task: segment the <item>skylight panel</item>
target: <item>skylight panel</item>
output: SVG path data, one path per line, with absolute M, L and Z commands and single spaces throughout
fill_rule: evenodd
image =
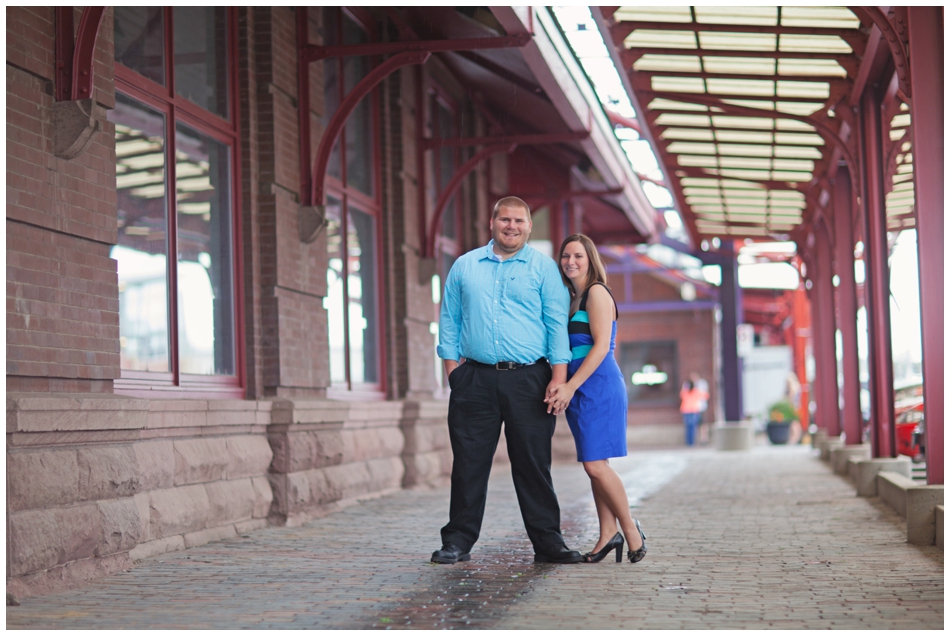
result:
M 848 28 L 859 29 L 860 21 L 847 7 L 813 5 L 815 6 L 783 6 L 781 13 L 781 25 L 788 26 L 823 28 Z
M 741 145 L 733 144 L 718 144 L 718 152 L 722 155 L 761 157 L 772 157 L 772 146 L 766 145 L 759 145 L 745 144 Z
M 759 51 L 775 51 L 777 38 L 775 34 L 741 33 L 732 33 L 708 31 L 702 31 L 698 33 L 699 44 L 703 49 L 718 50 Z
M 693 78 L 671 77 L 655 76 L 651 78 L 651 87 L 654 91 L 673 92 L 705 93 L 706 89 L 706 82 L 701 78 Z
M 728 156 L 720 157 L 720 166 L 727 168 L 738 168 L 761 169 L 766 170 L 770 168 L 769 161 L 761 158 L 735 157 Z
M 642 188 L 644 193 L 652 205 L 656 208 L 667 208 L 674 206 L 672 195 L 668 189 L 650 182 L 642 182 Z
M 827 99 L 830 95 L 830 84 L 823 82 L 803 82 L 783 80 L 778 80 L 776 88 L 776 94 L 780 97 L 794 97 L 817 98 L 821 100 Z
M 733 94 L 766 97 L 771 97 L 775 95 L 775 82 L 768 80 L 754 80 L 710 78 L 706 81 L 710 93 L 725 94 Z
M 623 42 L 625 48 L 649 48 L 653 47 L 691 49 L 697 48 L 697 41 L 696 34 L 691 31 L 673 31 L 636 29 Z
M 838 77 L 843 78 L 847 76 L 845 69 L 834 59 L 799 59 L 781 58 L 777 60 L 777 74 L 791 76 L 821 76 Z
M 615 20 L 640 21 L 675 22 L 692 22 L 692 17 L 689 6 L 626 6 L 619 9 L 614 13 Z
M 812 172 L 799 172 L 775 170 L 772 174 L 772 179 L 776 181 L 801 182 L 807 182 L 812 180 Z
M 776 130 L 789 131 L 803 131 L 811 133 L 814 133 L 814 128 L 809 124 L 792 119 L 786 119 L 777 119 L 775 126 Z
M 735 75 L 776 75 L 776 59 L 766 58 L 735 57 L 703 56 L 704 69 L 708 72 Z
M 784 158 L 809 159 L 814 159 L 816 160 L 821 158 L 821 152 L 816 148 L 812 146 L 780 146 L 778 145 L 774 147 L 774 156 Z
M 771 129 L 773 125 L 773 120 L 765 117 L 746 117 L 734 116 L 718 115 L 712 117 L 713 122 L 716 127 L 730 128 Z
M 661 139 L 677 139 L 703 141 L 712 141 L 714 138 L 712 130 L 701 129 L 671 128 L 663 131 L 660 136 Z
M 704 105 L 672 100 L 661 98 L 654 98 L 646 107 L 651 110 L 670 110 L 689 111 L 706 112 L 710 109 Z
M 678 165 L 689 167 L 717 167 L 716 157 L 712 156 L 692 155 L 679 155 L 677 159 Z
M 781 34 L 779 38 L 779 50 L 785 52 L 808 52 L 838 54 L 848 55 L 852 53 L 851 47 L 843 40 L 839 36 L 823 35 Z
M 685 189 L 687 187 L 699 189 L 707 189 L 705 188 L 715 189 L 719 189 L 719 181 L 714 179 L 710 179 L 698 177 L 688 177 L 682 179 L 681 182 Z
M 705 154 L 712 155 L 716 154 L 716 145 L 711 143 L 706 144 L 700 143 L 678 142 L 674 142 L 667 147 L 668 152 L 680 154 Z
M 700 23 L 719 24 L 732 24 L 753 25 L 774 26 L 778 24 L 778 7 L 759 7 L 737 6 L 726 7 L 702 6 L 695 6 L 696 21 Z
M 710 125 L 710 117 L 703 115 L 692 115 L 672 113 L 662 113 L 657 119 L 656 124 L 662 126 L 686 126 L 703 127 L 708 128 Z
M 646 54 L 634 63 L 633 67 L 634 71 L 685 72 L 697 73 L 702 71 L 703 69 L 698 56 L 676 55 Z
M 715 130 L 715 136 L 718 141 L 723 142 L 750 143 L 772 144 L 774 135 L 770 132 L 752 132 Z

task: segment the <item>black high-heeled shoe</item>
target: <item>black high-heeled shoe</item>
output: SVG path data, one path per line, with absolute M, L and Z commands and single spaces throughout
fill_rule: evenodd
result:
M 616 550 L 616 562 L 621 562 L 622 558 L 622 550 L 624 543 L 624 538 L 618 531 L 607 543 L 602 549 L 595 553 L 590 551 L 582 556 L 585 563 L 596 563 L 604 559 L 611 550 Z
M 641 547 L 636 550 L 628 550 L 627 555 L 631 563 L 636 563 L 642 560 L 647 555 L 647 547 L 645 541 L 645 536 L 643 532 L 639 520 L 634 519 L 635 524 L 640 535 L 642 542 Z

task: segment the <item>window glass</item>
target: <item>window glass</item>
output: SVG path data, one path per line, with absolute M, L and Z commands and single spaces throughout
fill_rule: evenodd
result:
M 324 79 L 324 110 L 322 121 L 325 130 L 340 104 L 340 89 L 339 58 L 328 58 L 323 61 Z M 323 30 L 325 46 L 338 45 L 339 7 L 328 7 L 323 10 L 324 24 Z M 340 141 L 338 140 L 334 145 L 328 163 L 327 174 L 342 181 L 342 171 Z
M 114 37 L 115 61 L 153 81 L 165 85 L 164 60 L 164 13 L 162 7 L 114 7 Z
M 378 328 L 375 223 L 373 217 L 351 207 L 348 218 L 347 255 L 349 309 L 349 323 L 351 378 L 353 384 L 379 382 L 378 371 Z
M 117 261 L 119 293 L 120 363 L 122 369 L 141 371 L 166 372 L 170 370 L 169 353 L 167 258 L 167 218 L 165 170 L 165 121 L 163 115 L 121 94 L 116 94 L 116 108 L 108 112 L 109 119 L 116 127 L 116 183 L 118 222 L 118 241 L 109 254 Z
M 438 152 L 439 163 L 438 170 L 439 193 L 445 190 L 455 171 L 455 155 L 456 149 L 452 147 L 441 147 Z M 451 239 L 457 239 L 457 194 L 452 197 L 445 209 L 442 220 L 442 235 Z M 439 138 L 456 138 L 452 113 L 439 102 L 436 109 L 436 125 Z
M 344 311 L 344 271 L 341 218 L 341 206 L 338 200 L 328 196 L 327 211 L 328 226 L 326 230 L 328 243 L 327 295 L 324 300 L 324 307 L 327 311 L 328 319 L 328 334 L 330 354 L 330 378 L 332 384 L 345 384 L 347 380 L 346 369 L 346 339 L 344 329 L 345 322 Z
M 368 96 L 361 99 L 348 119 L 345 127 L 346 143 L 346 158 L 347 184 L 370 196 L 374 195 L 372 141 L 372 100 Z M 344 58 L 344 89 L 348 93 L 370 72 L 370 58 L 366 56 L 349 56 Z M 361 44 L 368 42 L 367 34 L 350 19 L 344 16 L 343 24 L 344 32 L 344 43 L 348 45 Z
M 177 6 L 173 9 L 174 23 L 174 48 L 175 92 L 197 105 L 224 118 L 229 116 L 228 104 L 227 41 L 227 7 L 199 7 Z
M 230 375 L 235 374 L 232 219 L 230 193 L 230 152 L 227 146 L 182 124 L 178 124 L 176 139 L 176 179 L 178 243 L 179 362 L 181 373 Z
M 677 346 L 675 341 L 620 342 L 619 365 L 623 374 L 628 393 L 628 399 L 631 406 L 675 406 L 679 404 L 679 394 Z

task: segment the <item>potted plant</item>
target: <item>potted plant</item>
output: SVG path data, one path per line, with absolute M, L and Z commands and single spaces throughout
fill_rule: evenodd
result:
M 785 444 L 789 442 L 792 423 L 798 419 L 797 413 L 793 405 L 789 402 L 783 400 L 776 403 L 769 407 L 769 420 L 766 427 L 766 431 L 770 441 L 774 444 Z

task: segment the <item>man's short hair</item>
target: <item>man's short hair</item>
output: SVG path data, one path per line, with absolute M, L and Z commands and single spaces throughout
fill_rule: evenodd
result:
M 531 212 L 527 203 L 518 197 L 512 196 L 506 196 L 499 200 L 494 207 L 492 217 L 493 219 L 497 218 L 499 212 L 502 207 L 517 208 L 523 208 L 527 213 L 530 219 Z

